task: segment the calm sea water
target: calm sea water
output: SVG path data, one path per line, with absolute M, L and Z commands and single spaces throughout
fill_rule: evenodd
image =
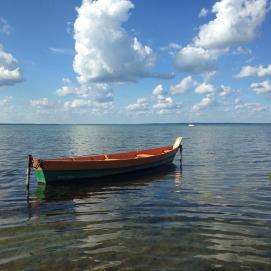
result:
M 271 125 L 198 125 L 191 127 L 184 125 L 0 125 L 0 270 L 180 270 L 271 270 Z M 184 136 L 183 168 L 181 172 L 177 156 L 173 166 L 160 170 L 154 170 L 151 174 L 119 177 L 104 185 L 50 186 L 44 187 L 36 185 L 32 174 L 30 197 L 27 203 L 25 191 L 25 158 L 28 153 L 43 157 L 50 157 L 106 153 L 153 147 L 172 143 L 177 135 Z

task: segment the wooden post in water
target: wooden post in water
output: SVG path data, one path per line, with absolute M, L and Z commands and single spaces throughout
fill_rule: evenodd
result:
M 182 154 L 183 148 L 181 144 L 179 148 L 180 150 L 180 167 L 182 170 Z
M 30 182 L 30 176 L 32 164 L 32 155 L 28 155 L 27 161 L 26 176 L 26 186 L 27 190 L 29 190 Z

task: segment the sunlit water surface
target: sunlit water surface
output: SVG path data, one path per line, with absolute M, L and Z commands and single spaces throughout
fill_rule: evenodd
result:
M 183 125 L 13 125 L 0 125 L 0 270 L 183 270 L 271 270 L 271 125 L 198 125 L 191 127 Z M 174 166 L 144 174 L 108 179 L 107 184 L 94 186 L 90 184 L 38 187 L 32 174 L 30 197 L 27 203 L 25 191 L 25 158 L 28 153 L 43 157 L 71 156 L 115 152 L 166 145 L 174 141 L 177 135 L 184 136 L 183 167 L 180 171 L 178 155 L 174 162 Z

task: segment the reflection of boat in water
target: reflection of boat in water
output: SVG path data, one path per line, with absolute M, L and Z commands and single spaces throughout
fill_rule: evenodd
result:
M 123 153 L 107 154 L 92 156 L 88 156 L 65 158 L 43 159 L 34 158 L 30 157 L 30 161 L 35 172 L 37 181 L 43 183 L 60 183 L 64 181 L 69 183 L 78 182 L 78 180 L 86 180 L 99 178 L 143 170 L 162 166 L 163 165 L 172 163 L 173 160 L 178 150 L 182 148 L 181 144 L 182 138 L 178 137 L 173 145 L 151 149 L 127 152 Z
M 176 180 L 176 173 L 179 177 L 179 169 L 173 164 L 169 164 L 163 166 L 159 168 L 151 169 L 147 169 L 142 172 L 135 172 L 132 174 L 124 174 L 116 176 L 112 176 L 109 178 L 100 178 L 99 181 L 93 184 L 93 181 L 87 182 L 88 181 L 80 182 L 66 186 L 68 185 L 50 185 L 38 184 L 36 191 L 36 199 L 33 200 L 39 202 L 61 201 L 85 198 L 97 193 L 104 192 L 112 192 L 112 189 L 120 189 L 123 187 L 129 187 L 129 189 L 137 188 L 143 186 L 149 185 L 153 181 L 160 179 L 163 179 L 166 175 L 170 174 L 175 173 L 175 182 Z

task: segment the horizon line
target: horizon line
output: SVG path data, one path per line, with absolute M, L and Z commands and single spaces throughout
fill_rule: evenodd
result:
M 271 124 L 271 122 L 152 122 L 148 123 L 0 123 L 0 125 L 159 125 L 166 124 L 170 125 L 175 124 L 200 124 Z

